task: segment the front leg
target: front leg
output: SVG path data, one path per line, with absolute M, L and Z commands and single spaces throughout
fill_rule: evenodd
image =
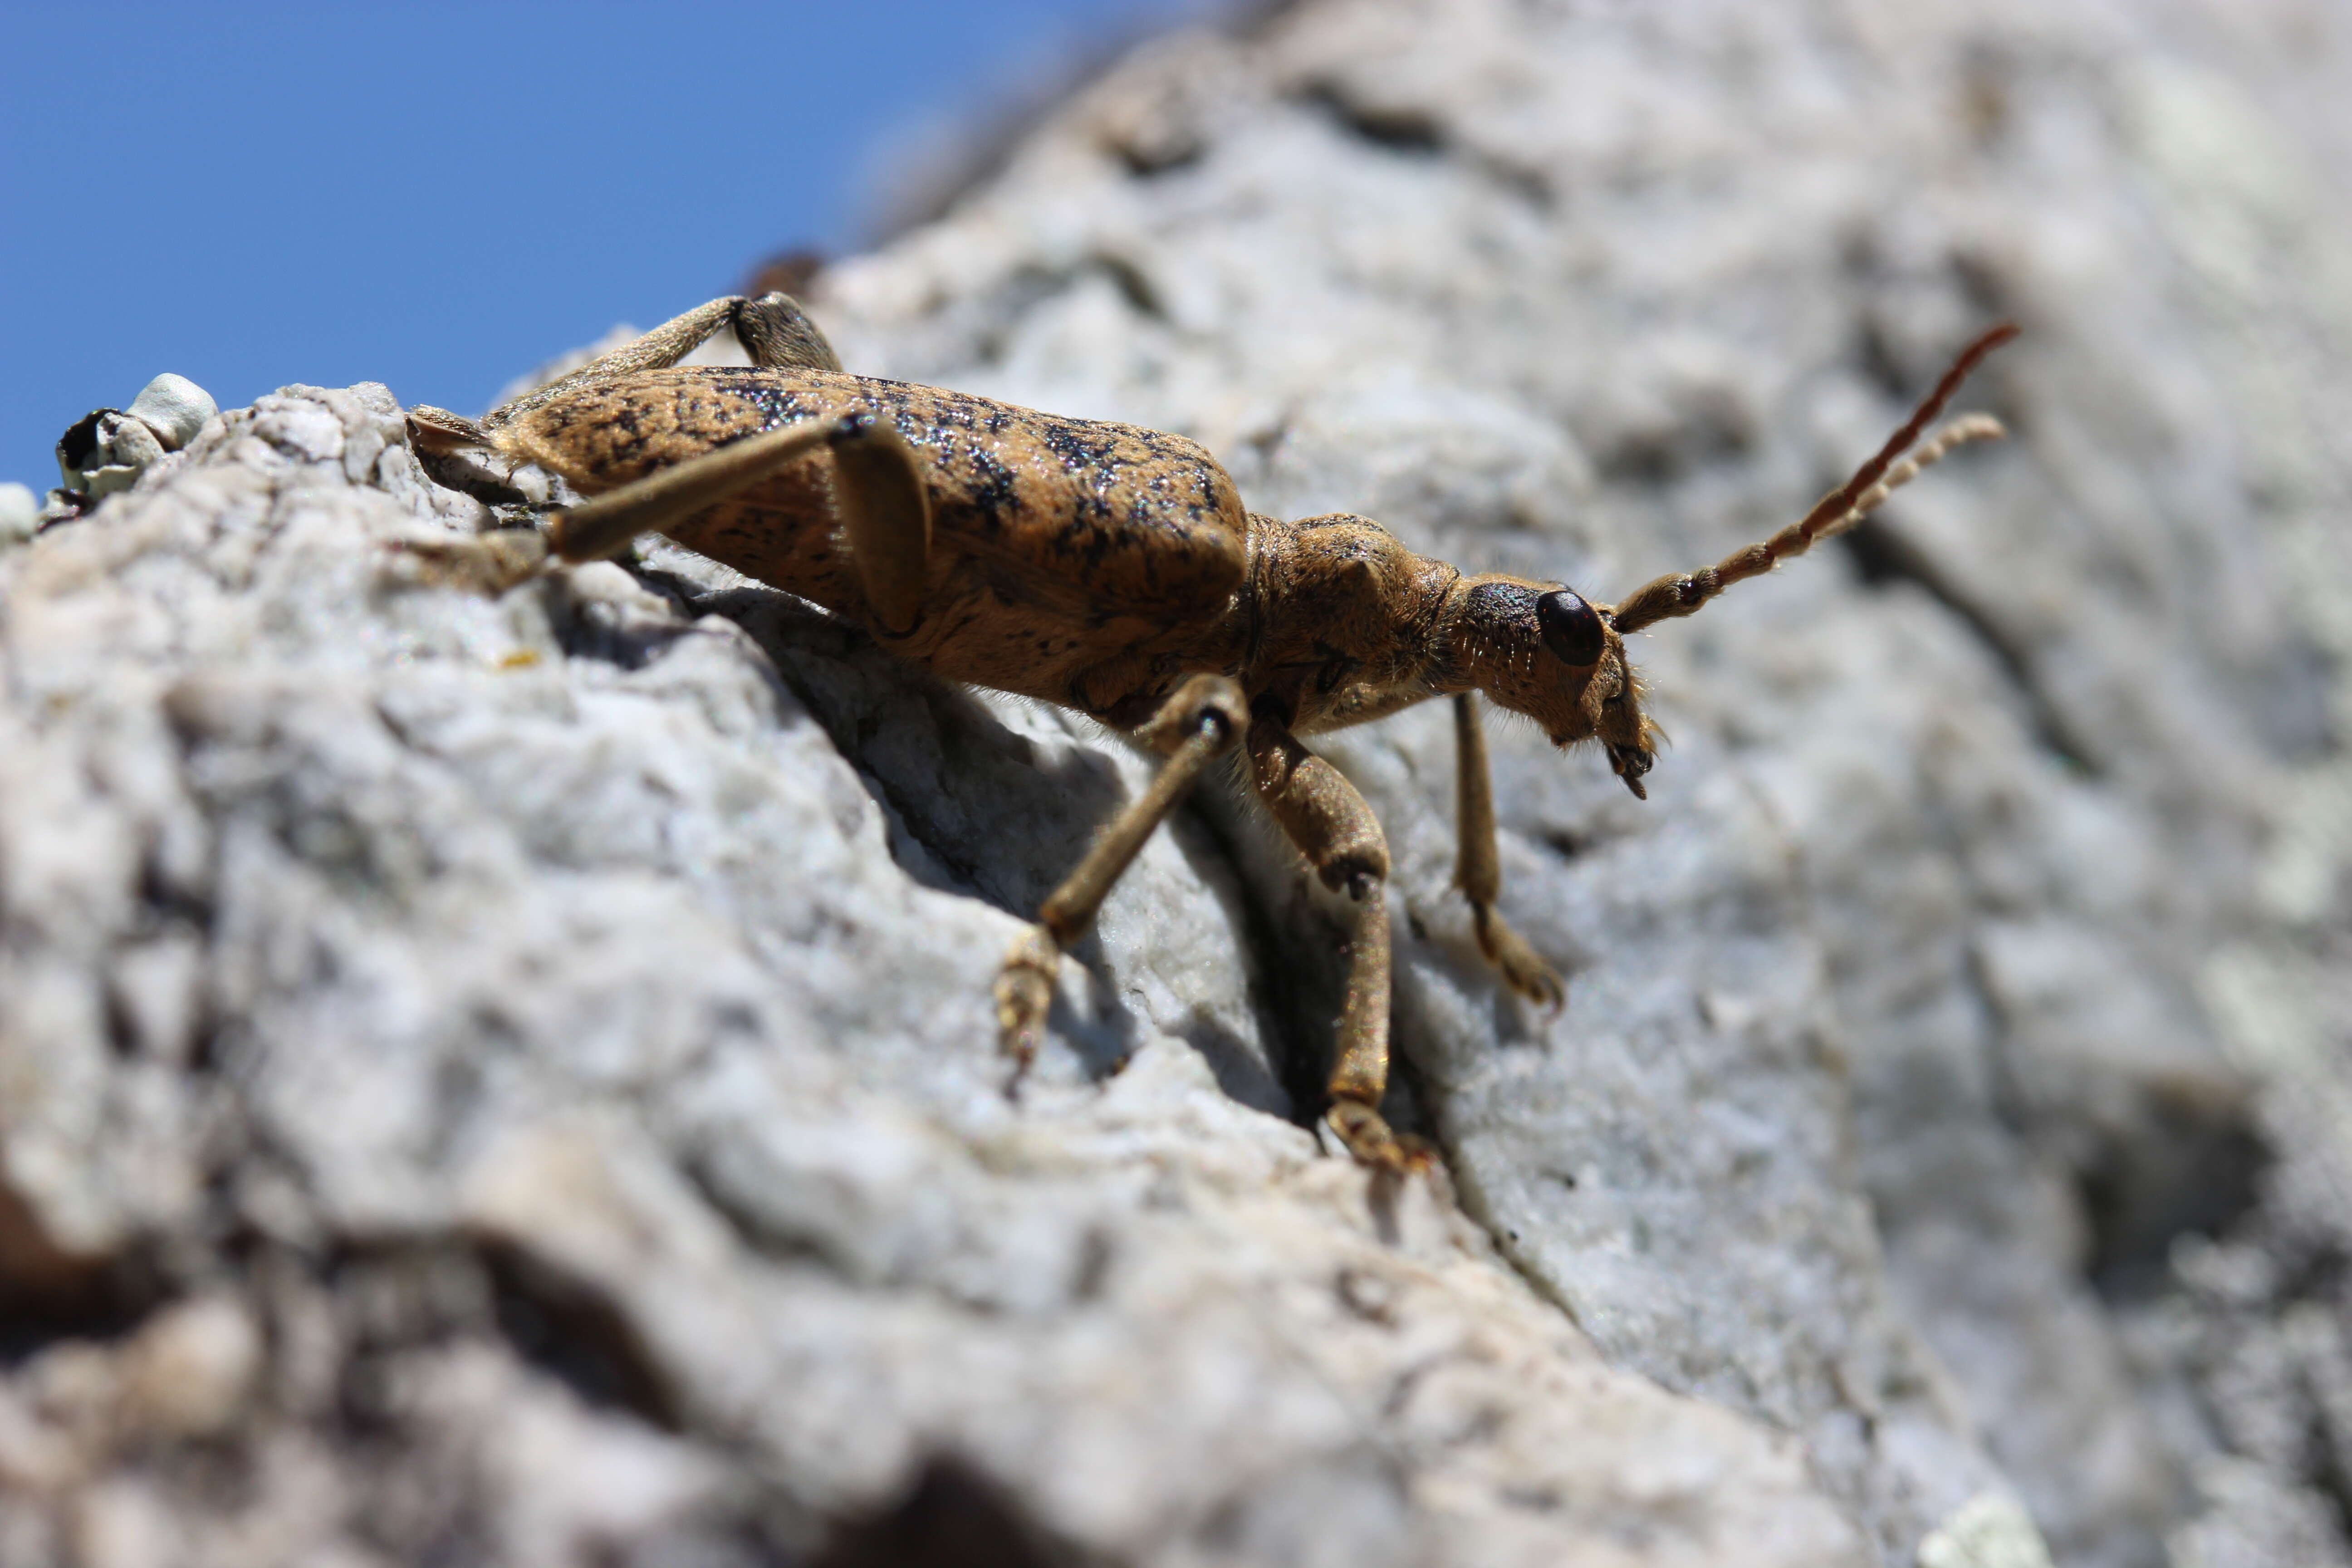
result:
M 1388 1079 L 1391 985 L 1391 931 L 1384 900 L 1390 858 L 1380 822 L 1357 790 L 1328 762 L 1307 750 L 1285 724 L 1267 715 L 1253 721 L 1246 739 L 1253 784 L 1268 809 L 1327 887 L 1346 891 L 1354 905 L 1355 921 L 1349 946 L 1349 974 L 1328 1088 L 1333 1102 L 1327 1121 L 1360 1163 L 1402 1174 L 1426 1167 L 1428 1155 L 1391 1131 L 1379 1110 Z
M 1480 948 L 1515 993 L 1555 1010 L 1564 1003 L 1564 987 L 1556 971 L 1507 924 L 1494 907 L 1499 893 L 1500 874 L 1489 770 L 1475 693 L 1465 692 L 1454 698 L 1457 746 L 1457 814 L 1458 850 L 1456 882 L 1471 904 Z

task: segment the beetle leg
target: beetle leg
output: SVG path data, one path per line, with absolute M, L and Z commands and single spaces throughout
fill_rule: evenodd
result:
M 733 323 L 736 335 L 756 365 L 762 368 L 795 368 L 838 372 L 844 369 L 834 349 L 797 300 L 782 292 L 772 292 L 758 299 L 738 300 Z
M 454 412 L 431 405 L 421 405 L 411 407 L 406 416 L 412 447 L 428 456 L 440 456 L 470 447 L 488 447 L 491 439 L 478 423 Z
M 645 334 L 505 405 L 485 421 L 494 426 L 582 386 L 629 374 L 674 366 L 721 330 L 730 327 L 756 366 L 839 371 L 842 367 L 832 347 L 795 300 L 778 292 L 752 300 L 731 296 L 715 300 L 680 315 Z
M 913 453 L 896 430 L 869 413 L 858 413 L 840 420 L 833 438 L 835 465 L 835 492 L 851 547 L 852 561 L 882 630 L 898 636 L 910 632 L 918 623 L 928 574 L 931 526 L 929 495 Z
M 634 340 L 499 407 L 485 422 L 494 426 L 582 386 L 627 374 L 673 366 L 734 319 L 740 299 L 730 297 L 715 300 L 680 315 Z
M 1355 927 L 1349 944 L 1348 982 L 1328 1088 L 1333 1102 L 1327 1121 L 1360 1163 L 1402 1174 L 1426 1166 L 1428 1155 L 1391 1131 L 1378 1110 L 1388 1082 L 1391 937 L 1384 900 L 1390 858 L 1382 829 L 1367 802 L 1334 766 L 1307 749 L 1281 721 L 1260 716 L 1248 730 L 1246 743 L 1253 784 L 1268 809 L 1327 887 L 1347 891 L 1355 907 Z
M 1034 923 L 1015 941 L 1003 962 L 994 990 L 1001 1047 L 1015 1060 L 1015 1085 L 1035 1055 L 1054 992 L 1062 953 L 1091 924 L 1108 893 L 1150 837 L 1208 763 L 1231 747 L 1242 731 L 1245 710 L 1238 685 L 1223 676 L 1198 675 L 1184 682 L 1139 733 L 1169 758 L 1146 790 L 1104 829 L 1077 868 L 1046 899 Z
M 1475 693 L 1465 692 L 1454 697 L 1457 748 L 1457 884 L 1470 903 L 1481 950 L 1514 992 L 1531 1001 L 1557 1010 L 1564 1002 L 1564 988 L 1557 972 L 1510 927 L 1495 909 L 1499 891 L 1500 875 L 1489 769 Z
M 576 563 L 616 555 L 641 533 L 666 529 L 766 478 L 832 441 L 846 420 L 800 424 L 736 441 L 647 474 L 556 515 L 550 522 L 550 539 L 563 560 Z
M 649 474 L 583 502 L 551 520 L 549 538 L 565 562 L 581 563 L 615 555 L 641 533 L 666 530 L 768 478 L 822 447 L 831 447 L 835 458 L 835 488 L 856 563 L 877 616 L 887 630 L 905 632 L 918 618 L 928 562 L 929 521 L 928 495 L 911 450 L 889 426 L 863 411 L 831 421 L 801 424 L 736 441 Z
M 528 410 L 582 385 L 629 373 L 672 366 L 731 321 L 737 323 L 739 336 L 758 363 L 759 352 L 740 325 L 742 307 L 755 305 L 734 296 L 715 300 L 678 316 L 638 338 L 501 405 L 478 424 L 445 409 L 419 405 L 408 411 L 412 437 L 430 451 L 439 452 L 492 444 L 488 430 Z M 773 295 L 755 303 L 760 309 L 779 299 L 792 306 L 787 297 Z M 752 334 L 765 340 L 776 334 L 761 330 Z

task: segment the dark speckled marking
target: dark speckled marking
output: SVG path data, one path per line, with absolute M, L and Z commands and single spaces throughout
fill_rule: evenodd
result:
M 827 371 L 683 367 L 618 374 L 496 411 L 484 424 L 501 451 L 557 471 L 591 496 L 733 441 L 794 424 L 864 412 L 887 417 L 917 455 L 933 507 L 934 531 L 920 615 L 911 632 L 893 636 L 874 624 L 837 521 L 833 454 L 822 448 L 725 503 L 677 521 L 666 531 L 694 550 L 864 624 L 892 651 L 942 676 L 1075 707 L 1115 723 L 1140 722 L 1186 674 L 1214 671 L 1238 679 L 1253 703 L 1269 700 L 1303 733 L 1371 719 L 1463 683 L 1437 619 L 1460 574 L 1444 563 L 1417 556 L 1369 519 L 1342 514 L 1289 521 L 1244 512 L 1231 479 L 1200 446 L 1181 437 L 1119 424 L 1069 419 L 950 391 Z M 1559 734 L 1543 691 L 1501 694 Z
M 947 676 L 1067 703 L 1088 670 L 1099 672 L 1087 687 L 1173 680 L 1176 646 L 1198 647 L 1216 665 L 1209 625 L 1223 619 L 1244 579 L 1249 523 L 1231 479 L 1205 450 L 1186 437 L 1120 424 L 1074 420 L 931 387 L 825 371 L 685 367 L 623 374 L 520 411 L 495 434 L 501 449 L 558 472 L 585 494 L 596 494 L 708 449 L 783 426 L 867 409 L 890 420 L 921 461 L 933 510 L 933 544 L 922 618 L 909 637 L 887 639 L 894 649 Z M 837 530 L 831 453 L 818 450 L 763 484 L 667 530 L 680 542 L 752 576 L 862 621 L 869 617 Z

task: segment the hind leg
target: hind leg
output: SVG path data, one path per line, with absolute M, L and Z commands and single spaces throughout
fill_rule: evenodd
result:
M 413 437 L 425 450 L 437 452 L 490 445 L 490 433 L 513 417 L 581 386 L 632 373 L 674 366 L 719 331 L 731 328 L 755 365 L 764 368 L 809 368 L 839 372 L 843 367 L 830 344 L 796 300 L 784 294 L 772 292 L 755 300 L 733 296 L 715 300 L 677 317 L 636 339 L 494 410 L 479 423 L 433 405 L 415 405 L 408 415 Z
M 929 500 L 912 450 L 890 426 L 862 411 L 833 420 L 800 424 L 730 443 L 661 469 L 592 499 L 551 520 L 549 541 L 563 561 L 578 563 L 611 557 L 644 532 L 661 531 L 763 480 L 820 448 L 830 447 L 835 459 L 835 494 L 851 545 L 852 560 L 878 621 L 887 632 L 910 631 L 919 616 L 930 540 Z
M 637 339 L 500 407 L 484 422 L 490 427 L 578 387 L 621 375 L 675 365 L 722 329 L 731 328 L 755 365 L 764 368 L 801 368 L 839 371 L 842 367 L 828 342 L 791 296 L 774 292 L 755 300 L 734 296 L 715 300 L 671 320 Z

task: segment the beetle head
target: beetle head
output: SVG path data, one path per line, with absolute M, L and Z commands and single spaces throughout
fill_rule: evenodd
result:
M 2007 322 L 1986 331 L 1966 348 L 1906 423 L 1861 468 L 1798 521 L 1706 568 L 1658 577 L 1614 606 L 1590 604 L 1568 587 L 1494 575 L 1456 580 L 1442 615 L 1447 653 L 1444 690 L 1478 687 L 1501 706 L 1533 719 L 1563 748 L 1589 737 L 1601 741 L 1615 772 L 1637 796 L 1646 796 L 1642 779 L 1652 764 L 1658 731 L 1640 710 L 1640 687 L 1626 659 L 1622 635 L 1696 612 L 1734 584 L 1755 577 L 1858 524 L 1891 493 L 1963 443 L 2000 437 L 2003 426 L 1990 416 L 1969 415 L 1923 441 L 1923 435 L 1975 366 L 2018 331 Z
M 1482 690 L 1496 704 L 1534 720 L 1555 743 L 1564 748 L 1589 738 L 1600 740 L 1612 768 L 1637 796 L 1646 795 L 1642 780 L 1652 765 L 1658 731 L 1642 711 L 1639 685 L 1607 605 L 1591 604 L 1568 586 L 1492 574 L 1462 579 L 1448 596 L 1446 643 L 1456 680 Z

